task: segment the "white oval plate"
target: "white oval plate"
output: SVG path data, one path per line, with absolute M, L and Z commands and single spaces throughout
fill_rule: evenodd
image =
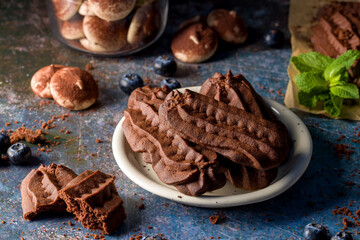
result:
M 123 133 L 122 124 L 124 118 L 118 123 L 113 136 L 112 145 L 113 153 L 117 163 L 123 172 L 135 183 L 144 189 L 159 196 L 184 204 L 201 207 L 218 208 L 229 207 L 243 205 L 264 201 L 272 198 L 282 193 L 295 184 L 305 171 L 311 159 L 313 145 L 310 134 L 304 123 L 291 111 L 284 106 L 270 99 L 265 99 L 275 113 L 279 120 L 285 124 L 293 141 L 293 146 L 287 161 L 280 166 L 278 174 L 275 180 L 266 188 L 254 191 L 247 191 L 236 188 L 229 182 L 222 188 L 205 194 L 199 197 L 188 196 L 179 192 L 175 187 L 162 183 L 152 169 L 151 164 L 147 164 L 142 161 L 141 154 L 133 152 L 129 145 Z M 198 92 L 201 87 L 188 87 L 188 89 Z M 178 89 L 182 93 L 186 88 Z

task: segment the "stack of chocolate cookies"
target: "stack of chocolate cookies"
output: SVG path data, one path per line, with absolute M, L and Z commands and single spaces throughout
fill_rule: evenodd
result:
M 160 88 L 147 86 L 135 90 L 129 98 L 128 109 L 124 111 L 125 119 L 123 126 L 125 135 L 132 149 L 136 152 L 142 152 L 144 162 L 151 163 L 154 170 L 160 180 L 167 184 L 173 185 L 182 193 L 193 196 L 198 196 L 206 192 L 215 190 L 224 186 L 228 178 L 236 187 L 249 190 L 254 190 L 266 187 L 273 181 L 277 174 L 277 168 L 287 157 L 290 149 L 291 143 L 286 127 L 279 121 L 262 99 L 242 75 L 233 76 L 230 71 L 224 76 L 218 73 L 204 83 L 199 93 L 186 90 L 184 94 L 164 87 Z

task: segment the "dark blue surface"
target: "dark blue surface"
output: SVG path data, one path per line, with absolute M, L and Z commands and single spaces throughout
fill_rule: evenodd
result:
M 71 167 L 78 173 L 88 169 L 98 169 L 116 176 L 116 185 L 125 202 L 128 217 L 118 232 L 106 239 L 128 239 L 134 234 L 141 233 L 145 234 L 162 233 L 166 239 L 207 239 L 211 237 L 225 239 L 301 239 L 303 227 L 310 222 L 324 223 L 333 234 L 342 228 L 342 216 L 331 214 L 336 206 L 348 206 L 353 213 L 359 209 L 360 177 L 359 144 L 352 142 L 360 130 L 360 123 L 342 120 L 334 120 L 297 111 L 294 112 L 307 124 L 313 138 L 314 150 L 311 162 L 303 177 L 290 189 L 276 198 L 261 203 L 225 209 L 204 209 L 182 205 L 163 199 L 143 190 L 129 180 L 117 166 L 111 152 L 111 136 L 125 108 L 128 97 L 119 90 L 118 81 L 122 74 L 132 72 L 151 79 L 154 85 L 159 85 L 163 77 L 152 73 L 151 62 L 159 55 L 170 55 L 170 40 L 180 22 L 199 13 L 205 14 L 215 7 L 233 7 L 243 16 L 250 29 L 249 41 L 243 47 L 220 43 L 218 52 L 206 63 L 194 65 L 178 63 L 176 78 L 183 87 L 198 85 L 216 72 L 226 73 L 230 68 L 235 74 L 243 73 L 261 95 L 283 102 L 288 79 L 287 71 L 291 50 L 288 43 L 280 50 L 269 50 L 263 43 L 263 35 L 271 27 L 278 25 L 285 33 L 288 40 L 287 21 L 288 1 L 248 1 L 214 1 L 171 1 L 169 24 L 162 38 L 148 49 L 129 58 L 110 59 L 98 58 L 71 51 L 53 39 L 49 31 L 45 5 L 42 1 L 1 1 L 0 6 L 0 129 L 15 129 L 24 123 L 27 127 L 42 126 L 37 120 L 48 121 L 52 116 L 67 113 L 65 109 L 36 97 L 30 89 L 30 78 L 37 69 L 52 63 L 83 67 L 90 62 L 94 65 L 93 75 L 99 81 L 100 97 L 94 107 L 81 113 L 73 112 L 67 121 L 55 120 L 56 128 L 48 130 L 47 140 L 59 134 L 61 143 L 48 153 L 38 152 L 36 145 L 31 145 L 34 153 L 42 153 L 30 166 L 0 165 L 0 224 L 0 239 L 17 239 L 21 236 L 27 239 L 83 239 L 86 233 L 96 233 L 83 228 L 71 215 L 44 217 L 32 222 L 23 221 L 19 185 L 29 171 L 40 164 L 61 163 Z M 348 160 L 337 157 L 334 146 L 328 142 L 349 144 L 355 150 Z M 226 217 L 216 225 L 211 223 L 208 218 L 215 213 Z M 354 239 L 360 239 L 353 231 L 360 231 L 359 226 L 347 229 L 353 233 Z M 59 131 L 63 126 L 72 132 L 66 135 Z M 140 211 L 137 207 L 142 201 L 146 208 Z M 62 225 L 71 219 L 74 226 Z M 94 141 L 99 138 L 104 142 L 99 144 Z M 7 122 L 13 123 L 6 127 Z

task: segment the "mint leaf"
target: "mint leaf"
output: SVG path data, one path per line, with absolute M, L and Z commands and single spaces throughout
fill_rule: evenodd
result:
M 305 72 L 298 74 L 295 78 L 296 85 L 300 88 L 299 89 L 307 93 L 317 93 L 322 92 L 328 90 L 328 84 L 325 80 L 322 75 L 322 72 L 311 71 L 309 72 Z
M 347 83 L 346 85 L 342 85 L 334 86 L 330 88 L 330 91 L 332 94 L 342 98 L 357 99 L 359 98 L 359 90 L 357 86 L 355 84 Z
M 340 115 L 342 103 L 343 103 L 343 98 L 336 96 L 330 93 L 330 97 L 329 99 L 325 101 L 325 105 L 324 106 L 326 111 L 333 117 L 337 117 Z
M 325 56 L 317 52 L 308 52 L 310 53 L 301 54 L 295 57 L 291 57 L 291 62 L 301 73 L 305 72 L 314 71 L 319 71 L 323 72 L 327 66 L 331 64 L 331 63 L 335 60 L 327 56 Z
M 298 99 L 300 104 L 305 106 L 309 108 L 313 108 L 315 107 L 317 102 L 320 101 L 325 101 L 331 98 L 328 92 L 328 91 L 323 92 L 315 95 L 315 94 L 306 93 L 306 92 L 300 90 L 298 93 Z
M 330 95 L 328 91 L 327 91 L 323 93 L 321 93 L 316 95 L 317 100 L 320 101 L 325 101 L 329 99 L 330 97 Z
M 313 108 L 316 106 L 317 100 L 316 96 L 312 94 L 308 93 L 305 92 L 300 90 L 298 93 L 298 99 L 300 104 L 306 106 L 304 107 Z
M 329 85 L 330 87 L 337 86 L 342 86 L 348 84 L 348 80 L 349 76 L 347 71 L 345 69 L 344 72 L 343 72 L 330 80 L 330 85 Z
M 356 50 L 349 50 L 340 56 L 334 61 L 331 64 L 327 66 L 324 72 L 324 78 L 329 81 L 336 76 L 341 74 L 341 72 L 348 70 L 353 64 L 356 60 L 360 58 L 360 51 Z

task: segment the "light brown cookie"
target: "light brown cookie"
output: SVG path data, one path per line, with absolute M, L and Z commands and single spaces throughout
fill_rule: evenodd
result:
M 207 24 L 214 29 L 221 39 L 228 42 L 239 44 L 245 42 L 248 36 L 248 30 L 242 18 L 236 14 L 236 12 L 232 10 L 220 9 L 216 9 L 211 12 L 208 16 L 207 20 Z
M 133 9 L 135 5 L 136 1 L 137 0 L 88 0 L 91 6 L 92 11 L 96 14 L 95 15 L 104 20 L 109 21 L 114 21 L 122 19 L 126 17 Z
M 128 32 L 127 37 L 127 41 L 131 44 L 139 43 L 155 35 L 160 27 L 160 16 L 155 6 L 155 2 L 145 4 L 145 5 L 137 9 L 131 21 Z
M 78 11 L 79 14 L 85 16 L 94 16 L 95 14 L 92 10 L 90 5 L 88 1 L 89 0 L 84 0 L 80 7 Z
M 66 108 L 73 110 L 81 110 L 85 109 L 89 107 L 94 103 L 95 103 L 99 95 L 98 90 L 98 86 L 96 82 L 90 74 L 86 71 L 80 68 L 76 67 L 65 67 L 56 72 L 51 79 L 50 85 L 50 89 L 53 97 L 56 102 L 60 105 Z
M 77 14 L 69 20 L 68 21 L 64 21 L 61 25 L 60 30 L 62 36 L 67 39 L 72 40 L 83 38 L 84 38 L 83 23 L 83 17 L 78 14 Z
M 80 42 L 84 47 L 90 50 L 102 52 L 107 51 L 116 51 L 122 48 L 127 44 L 126 40 L 127 30 L 128 27 L 125 20 L 109 22 L 101 19 L 95 16 L 85 16 L 83 22 L 83 26 L 84 32 L 86 39 L 81 39 Z
M 57 71 L 66 66 L 60 65 L 56 65 L 52 64 L 50 65 L 42 68 L 36 72 L 33 76 L 31 80 L 31 87 L 34 93 L 40 97 L 45 98 L 52 98 L 52 95 L 50 89 L 50 82 L 51 78 L 55 73 Z
M 66 0 L 52 0 L 55 10 L 56 16 L 61 20 L 66 21 L 73 17 L 77 12 L 82 2 L 82 0 L 70 0 L 72 1 Z
M 210 58 L 215 53 L 218 44 L 218 40 L 216 35 L 214 31 L 209 27 L 202 23 L 195 23 L 182 28 L 176 33 L 172 41 L 171 45 L 171 49 L 173 53 L 176 58 L 183 62 L 191 63 L 195 63 L 202 62 Z

